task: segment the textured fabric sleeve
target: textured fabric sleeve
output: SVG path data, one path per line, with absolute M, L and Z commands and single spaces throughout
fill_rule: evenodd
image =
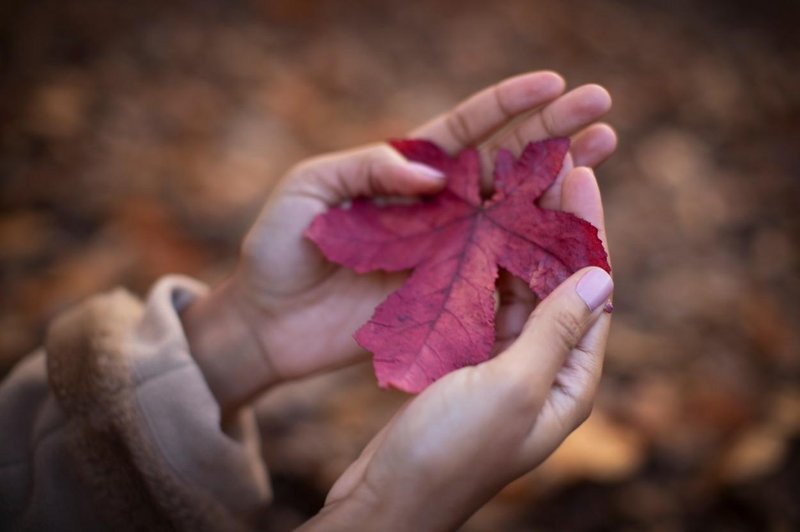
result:
M 175 275 L 158 282 L 144 304 L 123 290 L 97 296 L 59 317 L 48 330 L 45 348 L 20 362 L 0 387 L 0 529 L 65 530 L 234 530 L 246 528 L 248 518 L 270 501 L 266 470 L 260 457 L 258 431 L 252 411 L 246 408 L 223 428 L 218 407 L 189 351 L 177 312 L 205 289 L 201 284 Z

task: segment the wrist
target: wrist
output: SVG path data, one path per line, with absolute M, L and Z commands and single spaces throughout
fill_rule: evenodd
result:
M 333 488 L 323 509 L 301 529 L 306 532 L 320 530 L 379 530 L 387 532 L 414 530 L 438 531 L 457 530 L 476 511 L 489 501 L 507 482 L 495 482 L 482 485 L 475 479 L 457 484 L 436 482 L 436 471 L 430 471 L 430 476 L 418 475 L 392 474 L 389 481 L 368 481 L 362 476 L 352 488 L 344 487 L 345 494 L 334 495 L 339 482 Z
M 394 530 L 407 530 L 396 523 L 392 523 L 391 519 L 386 519 L 386 514 L 376 496 L 372 493 L 365 496 L 357 491 L 343 498 L 331 502 L 327 502 L 320 512 L 298 529 L 298 532 L 309 532 L 324 531 L 379 530 L 390 532 Z
M 233 279 L 228 279 L 207 295 L 192 302 L 180 315 L 191 353 L 203 374 L 212 393 L 217 400 L 224 415 L 235 411 L 276 381 L 276 377 L 248 318 L 242 310 L 236 293 L 237 287 Z
M 392 486 L 383 486 L 380 494 L 362 482 L 351 492 L 342 498 L 326 503 L 320 512 L 298 530 L 303 532 L 367 530 L 380 530 L 384 532 L 402 532 L 410 530 L 443 531 L 456 529 L 472 513 L 469 512 L 462 516 L 458 513 L 450 512 L 447 507 L 440 505 L 436 496 L 421 496 L 418 492 L 403 485 L 403 481 L 399 480 Z M 392 487 L 401 487 L 400 491 L 392 490 Z

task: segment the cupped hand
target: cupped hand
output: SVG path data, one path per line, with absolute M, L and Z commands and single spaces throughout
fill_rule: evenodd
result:
M 456 526 L 507 483 L 539 464 L 588 415 L 600 374 L 610 318 L 601 309 L 611 290 L 610 278 L 595 268 L 577 272 L 537 306 L 526 283 L 506 277 L 499 280 L 500 304 L 497 317 L 497 356 L 482 365 L 460 369 L 442 378 L 404 406 L 334 486 L 321 513 L 307 525 L 309 529 L 438 530 Z M 369 318 L 375 306 L 400 285 L 404 275 L 376 273 L 362 276 L 327 262 L 303 233 L 316 215 L 355 196 L 393 195 L 412 196 L 437 192 L 444 183 L 434 171 L 406 161 L 384 143 L 308 160 L 292 170 L 276 189 L 243 243 L 241 261 L 234 275 L 209 295 L 195 301 L 181 314 L 190 348 L 223 412 L 232 412 L 273 383 L 340 366 L 356 359 L 360 352 L 351 334 Z M 542 207 L 569 211 L 595 224 L 605 242 L 600 194 L 591 168 L 613 153 L 617 141 L 612 128 L 597 122 L 610 108 L 610 98 L 603 88 L 589 84 L 564 94 L 564 81 L 554 73 L 542 72 L 514 77 L 471 97 L 452 110 L 408 134 L 429 139 L 453 153 L 467 146 L 479 147 L 485 171 L 485 187 L 491 188 L 490 166 L 499 147 L 518 153 L 526 143 L 554 136 L 572 136 L 572 146 L 559 178 L 541 200 Z
M 243 243 L 241 260 L 229 288 L 277 380 L 291 379 L 350 363 L 363 353 L 352 338 L 352 333 L 370 317 L 375 307 L 401 284 L 406 275 L 381 273 L 358 274 L 328 262 L 303 234 L 316 215 L 355 196 L 415 196 L 437 192 L 445 182 L 435 171 L 407 161 L 386 144 L 377 144 L 311 159 L 292 169 L 273 193 Z M 564 80 L 553 72 L 537 72 L 511 78 L 475 94 L 450 111 L 409 133 L 410 137 L 428 138 L 452 153 L 470 145 L 480 147 L 488 188 L 495 151 L 502 147 L 517 153 L 529 142 L 556 136 L 572 136 L 573 142 L 561 175 L 542 200 L 542 207 L 561 209 L 563 177 L 573 165 L 596 166 L 614 151 L 617 140 L 611 127 L 597 122 L 610 108 L 609 94 L 597 85 L 584 85 L 564 94 Z M 505 278 L 499 284 L 502 306 L 498 315 L 498 350 L 506 346 L 518 333 L 535 302 L 525 283 Z
M 610 318 L 603 310 L 614 286 L 608 274 L 600 268 L 585 268 L 567 279 L 527 317 L 518 338 L 494 358 L 477 366 L 462 368 L 443 377 L 405 405 L 367 447 L 333 487 L 322 511 L 306 525 L 305 530 L 453 530 L 506 484 L 537 466 L 589 415 L 601 372 Z M 574 168 L 564 178 L 561 207 L 603 228 L 602 207 L 596 181 L 589 168 Z

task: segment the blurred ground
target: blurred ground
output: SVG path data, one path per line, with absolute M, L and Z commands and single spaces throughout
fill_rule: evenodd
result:
M 85 296 L 121 283 L 141 294 L 161 274 L 178 270 L 214 283 L 231 269 L 239 240 L 273 183 L 291 163 L 308 155 L 400 134 L 478 88 L 507 75 L 542 67 L 559 70 L 572 85 L 593 81 L 606 85 L 616 99 L 611 121 L 620 132 L 620 152 L 600 170 L 618 287 L 607 369 L 595 414 L 542 469 L 510 486 L 463 528 L 468 531 L 519 530 L 800 530 L 800 247 L 800 84 L 796 2 L 728 2 L 438 1 L 434 2 L 198 1 L 192 3 L 6 0 L 0 7 L 0 374 L 40 341 L 48 319 Z M 400 395 L 378 391 L 368 366 L 276 390 L 264 399 L 261 415 L 276 492 L 276 504 L 263 516 L 270 529 L 286 530 L 317 510 L 330 484 L 401 401 Z

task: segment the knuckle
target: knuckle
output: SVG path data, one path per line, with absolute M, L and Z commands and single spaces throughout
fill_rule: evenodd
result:
M 583 332 L 583 320 L 567 309 L 559 309 L 554 316 L 554 322 L 559 338 L 570 348 L 574 347 L 582 336 Z
M 523 411 L 529 411 L 538 407 L 542 400 L 542 394 L 537 391 L 536 387 L 525 372 L 503 368 L 493 379 L 493 388 L 498 397 L 502 397 L 503 403 L 510 407 L 517 408 Z
M 526 146 L 527 142 L 523 135 L 521 128 L 515 128 L 511 134 L 512 143 L 515 145 L 516 149 L 520 150 Z
M 458 141 L 466 144 L 471 137 L 470 128 L 466 118 L 463 112 L 458 109 L 449 115 L 446 123 L 453 136 Z
M 317 156 L 296 163 L 287 170 L 280 182 L 280 187 L 288 187 L 288 190 L 302 189 L 310 183 L 324 183 L 325 170 L 327 168 L 329 158 L 326 156 Z
M 386 184 L 381 177 L 380 172 L 373 160 L 365 163 L 368 167 L 364 171 L 366 176 L 367 188 L 375 195 L 386 195 L 390 193 Z
M 590 416 L 593 410 L 593 401 L 584 399 L 578 402 L 576 410 L 575 423 L 574 428 L 577 428 L 583 424 Z
M 545 107 L 540 114 L 542 126 L 549 136 L 557 136 L 558 126 L 556 122 L 556 118 L 551 107 Z
M 296 179 L 308 173 L 314 173 L 318 171 L 319 167 L 324 165 L 331 155 L 318 155 L 300 161 L 291 166 L 285 174 L 291 178 Z
M 248 233 L 242 240 L 239 246 L 239 251 L 240 259 L 244 262 L 248 262 L 253 260 L 257 256 L 258 250 L 258 246 L 256 241 L 252 234 Z
M 528 408 L 535 402 L 534 399 L 533 387 L 530 382 L 516 375 L 513 379 L 509 379 L 508 383 L 504 390 L 506 399 L 510 404 L 518 406 L 522 408 Z
M 506 102 L 504 97 L 503 84 L 499 84 L 494 86 L 492 93 L 497 107 L 501 114 L 506 117 L 510 117 L 514 116 L 514 113 Z
M 403 159 L 403 157 L 387 143 L 379 143 L 368 146 L 371 157 L 379 161 L 398 161 Z
M 305 161 L 298 162 L 292 165 L 285 173 L 281 181 L 285 184 L 289 183 L 290 184 L 295 183 L 301 180 L 311 172 L 313 171 L 314 162 L 311 160 L 303 160 Z

